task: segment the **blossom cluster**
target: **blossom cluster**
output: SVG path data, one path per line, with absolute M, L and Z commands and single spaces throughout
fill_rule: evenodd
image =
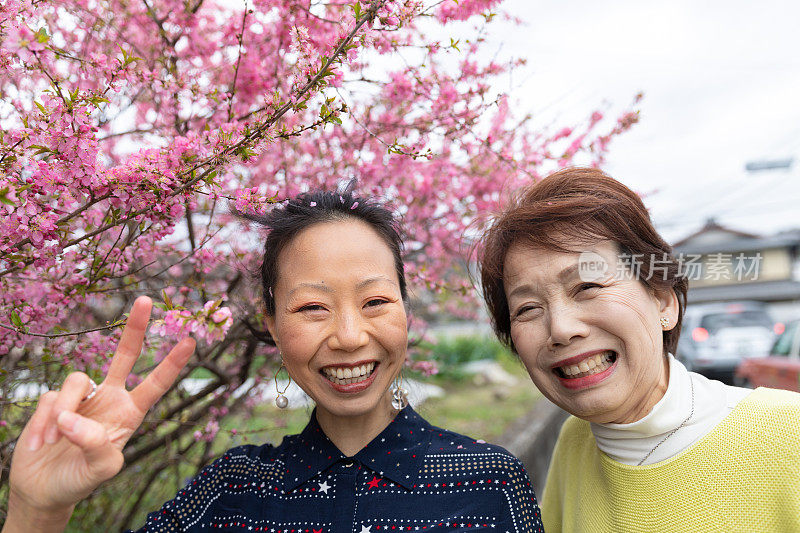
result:
M 163 337 L 167 336 L 177 339 L 185 337 L 191 334 L 210 343 L 223 339 L 233 323 L 232 313 L 230 307 L 221 306 L 223 300 L 207 301 L 200 310 L 194 312 L 188 309 L 172 309 L 166 312 L 165 317 L 152 323 L 150 331 Z

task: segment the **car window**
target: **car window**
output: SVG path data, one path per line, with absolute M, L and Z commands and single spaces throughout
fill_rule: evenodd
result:
M 743 311 L 736 313 L 724 313 L 710 314 L 703 317 L 701 321 L 700 326 L 706 329 L 710 334 L 724 328 L 761 326 L 771 330 L 773 325 L 769 317 L 766 313 L 759 311 Z
M 794 341 L 799 329 L 800 323 L 794 323 L 787 327 L 784 333 L 777 338 L 770 353 L 773 355 L 777 355 L 788 356 L 792 347 Z

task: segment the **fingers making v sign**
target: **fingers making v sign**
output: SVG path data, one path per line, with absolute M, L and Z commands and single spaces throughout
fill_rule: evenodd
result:
M 9 514 L 6 527 L 20 516 L 13 507 L 24 508 L 26 514 L 47 513 L 51 515 L 69 515 L 75 503 L 84 498 L 99 485 L 119 472 L 123 464 L 122 450 L 129 439 L 142 422 L 146 413 L 172 385 L 194 351 L 195 343 L 191 338 L 182 339 L 134 390 L 127 390 L 126 381 L 140 355 L 152 307 L 151 299 L 143 296 L 135 300 L 104 381 L 95 387 L 87 374 L 76 372 L 69 375 L 60 390 L 47 392 L 40 399 L 37 408 L 23 430 L 15 446 L 10 474 Z

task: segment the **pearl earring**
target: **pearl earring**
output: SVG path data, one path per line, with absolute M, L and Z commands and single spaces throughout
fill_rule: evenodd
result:
M 660 320 L 660 324 L 663 330 L 667 330 L 668 329 L 670 325 L 670 321 L 668 317 L 661 317 Z
M 278 382 L 278 375 L 281 369 L 285 367 L 281 357 L 281 365 L 274 375 L 274 379 L 276 390 L 277 395 L 275 401 L 277 407 L 281 409 L 287 408 L 289 404 L 289 401 L 285 394 L 289 387 L 291 383 L 291 378 L 289 375 L 289 381 L 282 391 L 279 389 Z M 288 377 L 288 370 L 287 375 Z
M 401 410 L 408 405 L 408 400 L 407 398 L 408 392 L 403 386 L 403 378 L 401 373 L 400 376 L 395 380 L 394 387 L 392 391 L 392 407 L 397 410 Z

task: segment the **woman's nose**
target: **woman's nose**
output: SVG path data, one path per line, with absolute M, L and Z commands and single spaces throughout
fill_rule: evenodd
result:
M 548 347 L 552 349 L 563 346 L 567 346 L 576 340 L 587 336 L 589 332 L 588 326 L 579 313 L 573 306 L 563 305 L 558 306 L 551 306 L 548 311 L 548 322 L 549 328 Z
M 360 313 L 353 311 L 347 311 L 339 314 L 336 319 L 333 331 L 328 340 L 329 348 L 335 350 L 354 351 L 366 345 L 369 341 L 369 337 L 364 320 Z

